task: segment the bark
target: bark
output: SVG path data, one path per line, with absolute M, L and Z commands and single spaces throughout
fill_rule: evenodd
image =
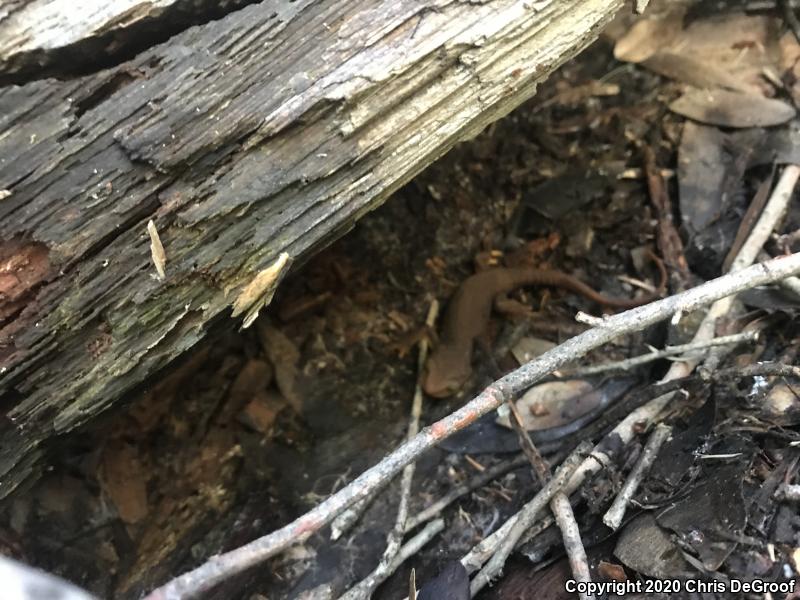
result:
M 128 391 L 195 344 L 213 322 L 236 315 L 232 327 L 251 317 L 289 268 L 348 230 L 358 219 L 459 141 L 469 138 L 534 94 L 537 83 L 593 40 L 622 4 L 622 0 L 297 0 L 265 1 L 181 32 L 118 66 L 68 80 L 47 79 L 0 88 L 0 401 L 5 417 L 0 425 L 0 496 L 8 493 L 39 466 L 51 439 L 73 431 L 112 406 Z M 166 258 L 164 279 L 160 279 L 152 259 L 148 221 L 153 221 Z

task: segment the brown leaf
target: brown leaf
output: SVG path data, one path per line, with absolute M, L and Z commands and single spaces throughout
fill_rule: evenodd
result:
M 264 434 L 268 433 L 277 416 L 280 412 L 287 404 L 286 399 L 280 394 L 273 390 L 267 390 L 259 393 L 247 404 L 239 415 L 239 419 L 242 423 L 256 431 Z
M 658 51 L 672 45 L 681 32 L 684 10 L 679 10 L 659 18 L 647 18 L 637 21 L 624 36 L 617 41 L 614 48 L 614 55 L 617 60 L 634 63 L 638 63 L 647 59 Z
M 300 352 L 287 336 L 268 322 L 263 319 L 258 322 L 257 328 L 260 341 L 263 348 L 274 369 L 276 384 L 281 393 L 290 403 L 295 410 L 299 412 L 302 408 L 302 398 L 296 390 L 296 382 Z
M 603 393 L 594 389 L 590 383 L 584 380 L 566 380 L 546 383 L 534 386 L 527 391 L 521 399 L 517 400 L 516 406 L 522 418 L 524 428 L 529 431 L 534 431 L 563 426 L 588 413 L 597 407 L 603 400 Z M 511 427 L 507 417 L 499 417 L 497 423 L 506 427 Z
M 144 518 L 148 512 L 148 505 L 146 485 L 147 479 L 136 449 L 132 445 L 116 440 L 109 443 L 104 450 L 102 460 L 101 486 L 114 504 L 121 519 L 128 524 L 135 524 Z
M 736 128 L 765 127 L 782 124 L 792 119 L 796 113 L 794 108 L 781 101 L 752 94 L 747 94 L 719 89 L 713 90 L 695 90 L 688 91 L 669 105 L 670 110 L 686 117 L 705 123 L 720 126 Z
M 683 82 L 699 88 L 714 88 L 721 87 L 743 92 L 757 92 L 758 88 L 743 82 L 717 66 L 703 61 L 695 57 L 666 51 L 662 51 L 654 54 L 641 63 L 651 70 L 663 76 Z

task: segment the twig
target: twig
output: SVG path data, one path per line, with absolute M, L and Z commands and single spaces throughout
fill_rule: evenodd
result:
M 789 0 L 779 0 L 782 10 L 783 8 L 784 19 L 789 27 L 792 31 L 797 41 L 800 42 L 800 24 Z
M 524 505 L 516 514 L 511 516 L 501 527 L 478 543 L 464 556 L 460 560 L 470 574 L 475 571 L 495 554 L 499 546 L 509 533 L 514 525 L 533 502 L 539 502 L 535 496 L 531 501 Z M 546 514 L 536 521 L 532 528 L 528 530 L 529 536 L 532 532 L 535 534 L 543 531 L 555 523 L 551 514 Z
M 0 580 L 3 586 L 3 597 L 15 600 L 40 600 L 44 598 L 50 598 L 64 600 L 97 600 L 95 596 L 58 577 L 3 556 L 0 556 Z
M 556 489 L 550 500 L 550 506 L 561 533 L 576 582 L 591 583 L 591 577 L 579 531 L 568 497 Z M 477 576 L 470 587 L 471 596 L 475 596 L 486 583 L 501 572 L 506 561 L 515 546 L 517 541 L 534 521 L 539 508 L 535 512 L 531 508 L 532 514 L 521 515 L 508 536 L 501 544 L 489 563 Z M 510 421 L 517 435 L 524 454 L 529 460 L 544 492 L 552 480 L 549 466 L 539 452 L 523 425 L 522 419 L 512 400 L 508 398 L 505 403 L 512 415 Z M 581 458 L 582 453 L 572 454 L 573 460 L 560 485 L 565 485 Z M 584 600 L 594 600 L 594 595 L 581 592 L 580 597 Z M 587 442 L 578 447 L 588 452 L 591 445 Z
M 727 296 L 760 285 L 771 283 L 800 272 L 800 252 L 721 277 L 684 292 L 607 318 L 603 325 L 576 336 L 505 376 L 485 389 L 472 400 L 454 412 L 426 428 L 412 440 L 406 442 L 346 486 L 294 521 L 275 531 L 234 550 L 213 557 L 195 569 L 175 578 L 146 596 L 146 600 L 176 600 L 190 598 L 210 589 L 222 581 L 283 551 L 293 545 L 301 543 L 328 523 L 345 508 L 367 496 L 394 476 L 408 463 L 415 460 L 424 452 L 452 434 L 466 427 L 482 416 L 529 387 L 551 372 L 620 336 L 637 331 L 680 312 L 688 312 Z M 572 481 L 582 472 L 580 467 Z
M 800 298 L 800 278 L 796 277 L 789 277 L 779 282 L 780 286 L 791 293 L 795 296 Z M 758 255 L 758 260 L 763 261 L 768 260 L 773 257 L 765 251 L 760 251 Z
M 684 252 L 683 243 L 673 220 L 672 207 L 667 189 L 660 171 L 657 166 L 655 153 L 652 148 L 644 144 L 641 147 L 644 160 L 644 166 L 650 199 L 655 209 L 658 223 L 657 230 L 657 243 L 664 261 L 672 268 L 671 277 L 674 284 L 673 289 L 684 289 L 689 279 L 689 269 Z
M 391 572 L 395 571 L 407 560 L 418 553 L 423 546 L 444 529 L 445 523 L 443 519 L 437 519 L 430 522 L 418 533 L 403 545 L 397 554 L 391 566 Z
M 376 490 L 376 493 L 352 505 L 335 518 L 331 524 L 331 531 L 330 540 L 336 541 L 353 527 L 367 508 L 379 490 Z
M 558 526 L 561 531 L 565 549 L 573 576 L 578 583 L 591 583 L 591 574 L 586 553 L 582 541 L 579 528 L 575 519 L 568 497 L 564 492 L 560 492 L 551 500 L 551 507 Z M 580 591 L 578 596 L 583 600 L 594 600 L 594 594 L 588 592 Z
M 377 586 L 390 576 L 401 562 L 396 564 L 396 559 L 401 549 L 401 545 L 406 526 L 412 481 L 416 463 L 411 462 L 404 467 L 402 474 L 399 505 L 395 524 L 387 537 L 387 545 L 383 555 L 377 567 L 366 577 L 346 593 L 341 596 L 341 600 L 368 600 Z M 418 379 L 415 390 L 406 438 L 411 441 L 419 432 L 419 423 L 422 409 L 423 393 Z M 423 337 L 419 344 L 418 367 L 418 373 L 421 377 L 427 358 L 429 346 L 427 338 Z M 434 328 L 439 308 L 438 302 L 434 299 L 431 303 L 426 320 L 426 324 L 430 329 Z
M 671 428 L 663 424 L 658 424 L 648 441 L 639 460 L 609 509 L 603 517 L 603 521 L 611 530 L 616 530 L 620 525 L 624 516 L 628 503 L 638 488 L 643 478 L 649 471 L 663 444 L 669 437 L 671 433 Z
M 785 214 L 787 210 L 800 174 L 800 166 L 790 164 L 785 167 L 771 195 L 750 234 L 736 257 L 731 263 L 730 272 L 735 272 L 753 263 L 766 242 Z M 710 350 L 704 361 L 704 366 L 713 371 L 721 362 L 726 353 L 720 347 Z M 735 294 L 717 302 L 709 309 L 709 314 L 723 315 L 729 312 L 735 299 Z
M 730 249 L 723 262 L 722 272 L 728 272 L 733 261 L 735 259 L 744 243 L 749 236 L 752 229 L 768 200 L 774 179 L 775 173 L 774 167 L 769 177 L 762 181 L 752 199 L 741 221 L 735 237 Z
M 738 344 L 747 341 L 752 341 L 758 339 L 758 332 L 752 331 L 723 336 L 696 343 L 690 343 L 674 346 L 668 346 L 661 350 L 654 350 L 648 353 L 620 361 L 610 362 L 571 369 L 564 369 L 559 371 L 559 375 L 563 377 L 585 376 L 610 371 L 627 371 L 634 367 L 666 357 L 678 355 L 693 351 L 706 349 L 714 346 Z
M 472 597 L 476 594 L 488 583 L 500 574 L 508 557 L 516 546 L 520 538 L 534 523 L 552 499 L 568 482 L 576 468 L 591 449 L 591 444 L 583 441 L 570 455 L 557 470 L 555 475 L 547 481 L 535 497 L 518 512 L 514 521 L 507 531 L 500 538 L 500 542 L 489 561 L 473 580 L 470 587 Z
M 551 478 L 550 467 L 539 452 L 523 425 L 523 420 L 512 400 L 508 399 L 505 404 L 511 413 L 511 417 L 509 421 L 518 437 L 519 442 L 524 454 L 528 459 L 533 468 L 534 474 L 541 486 L 545 486 Z
M 438 500 L 417 514 L 410 517 L 406 523 L 406 533 L 422 523 L 427 521 L 439 514 L 453 502 L 459 498 L 485 485 L 494 479 L 527 463 L 527 459 L 523 454 L 497 464 L 474 476 L 470 480 L 455 487 Z

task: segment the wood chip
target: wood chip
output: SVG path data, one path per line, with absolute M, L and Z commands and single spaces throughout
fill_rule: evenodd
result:
M 289 253 L 283 252 L 270 266 L 260 271 L 242 291 L 233 303 L 232 317 L 235 318 L 246 312 L 242 328 L 246 329 L 255 321 L 261 309 L 270 303 L 286 266 L 290 261 Z
M 166 255 L 157 230 L 153 220 L 148 220 L 147 229 L 151 242 L 150 247 L 152 259 L 160 280 L 165 279 L 165 275 Z

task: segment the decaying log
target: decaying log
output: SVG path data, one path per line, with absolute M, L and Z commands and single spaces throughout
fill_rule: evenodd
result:
M 355 221 L 459 141 L 472 136 L 532 95 L 538 82 L 589 43 L 622 5 L 622 0 L 265 0 L 185 31 L 115 67 L 82 77 L 64 80 L 48 79 L 0 89 L 0 398 L 5 416 L 0 429 L 0 495 L 5 495 L 38 467 L 51 438 L 71 432 L 113 405 L 123 394 L 200 340 L 211 321 L 237 314 L 236 323 L 252 317 L 290 266 L 347 231 Z M 163 246 L 164 278 L 160 277 L 152 258 Z

